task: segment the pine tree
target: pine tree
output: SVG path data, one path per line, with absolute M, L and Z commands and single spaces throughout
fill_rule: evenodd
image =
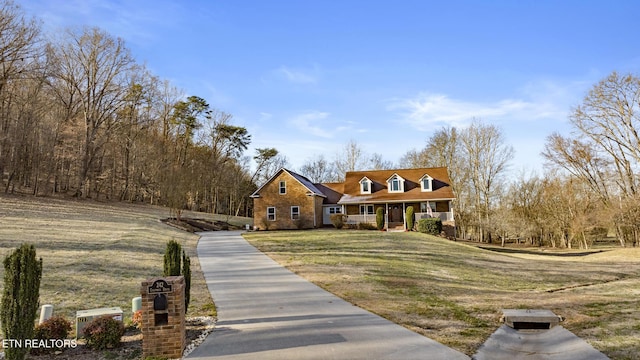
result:
M 23 244 L 4 259 L 4 286 L 0 312 L 0 322 L 5 339 L 18 340 L 32 339 L 34 334 L 34 324 L 39 304 L 39 290 L 42 271 L 42 259 L 37 260 L 34 245 Z M 20 360 L 26 358 L 28 347 L 9 347 L 4 349 L 6 360 Z

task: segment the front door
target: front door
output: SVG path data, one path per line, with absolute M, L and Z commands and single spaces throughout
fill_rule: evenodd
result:
M 389 221 L 390 222 L 401 222 L 403 221 L 402 214 L 402 209 L 400 206 L 396 205 L 392 205 L 391 210 L 391 217 Z

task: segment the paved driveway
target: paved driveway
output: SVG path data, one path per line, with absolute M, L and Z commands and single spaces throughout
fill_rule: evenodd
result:
M 195 350 L 186 358 L 191 359 L 420 359 L 470 359 L 466 355 L 413 332 L 342 300 L 292 273 L 258 251 L 241 237 L 241 232 L 220 232 L 202 232 L 198 247 L 198 256 L 208 285 L 218 310 L 218 321 L 214 332 Z

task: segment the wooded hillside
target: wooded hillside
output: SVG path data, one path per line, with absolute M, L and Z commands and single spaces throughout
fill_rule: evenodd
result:
M 277 156 L 276 149 L 258 149 L 255 157 L 257 170 L 250 171 L 251 160 L 244 155 L 252 137 L 245 128 L 233 125 L 232 115 L 211 107 L 206 100 L 196 96 L 187 96 L 166 80 L 160 79 L 133 58 L 124 41 L 96 28 L 69 29 L 59 34 L 43 34 L 36 19 L 26 19 L 20 7 L 9 1 L 1 1 L 0 9 L 0 180 L 5 193 L 21 192 L 36 195 L 64 194 L 85 198 L 133 201 L 167 205 L 178 210 L 186 208 L 211 212 L 246 215 L 250 213 L 248 196 L 255 188 L 254 182 L 269 160 Z

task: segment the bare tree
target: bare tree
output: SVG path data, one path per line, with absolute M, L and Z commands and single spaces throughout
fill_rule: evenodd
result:
M 384 160 L 382 155 L 378 153 L 373 153 L 369 158 L 369 162 L 370 164 L 369 169 L 374 170 L 386 170 L 395 168 L 394 164 L 390 161 L 386 160 Z
M 300 169 L 300 173 L 315 183 L 320 183 L 333 182 L 338 181 L 339 177 L 336 171 L 333 163 L 329 161 L 322 154 L 314 158 L 307 159 Z
M 118 125 L 116 114 L 124 105 L 128 89 L 126 81 L 134 62 L 122 39 L 112 37 L 105 32 L 96 28 L 84 28 L 80 31 L 68 30 L 66 41 L 53 52 L 55 68 L 53 74 L 57 83 L 61 83 L 59 95 L 62 102 L 70 104 L 77 102 L 84 129 L 80 158 L 80 169 L 77 179 L 76 195 L 88 195 L 90 187 L 85 187 L 91 176 L 91 168 L 102 152 L 102 148 L 109 138 L 112 129 Z
M 339 175 L 340 179 L 344 179 L 346 172 L 364 170 L 367 164 L 367 157 L 365 153 L 358 143 L 351 138 L 344 146 L 341 152 L 337 153 L 335 159 L 334 164 L 336 171 Z
M 546 160 L 547 164 L 564 169 L 577 179 L 581 179 L 584 183 L 588 185 L 594 193 L 598 194 L 602 202 L 606 205 L 610 200 L 610 182 L 608 174 L 611 172 L 611 161 L 602 155 L 592 143 L 564 137 L 557 133 L 555 133 L 547 137 L 545 150 L 543 150 L 542 155 Z
M 599 149 L 608 155 L 616 175 L 616 183 L 623 196 L 635 196 L 638 192 L 638 178 L 635 174 L 639 172 L 640 156 L 640 78 L 629 74 L 621 76 L 614 72 L 594 86 L 585 98 L 580 106 L 576 107 L 570 119 L 573 126 L 597 145 Z
M 40 66 L 42 51 L 40 44 L 40 28 L 34 20 L 27 20 L 19 6 L 15 5 L 12 1 L 3 1 L 0 5 L 0 185 L 4 179 L 5 172 L 9 172 L 5 191 L 9 191 L 15 177 L 29 178 L 28 174 L 23 173 L 28 163 L 28 157 L 35 154 L 31 153 L 32 136 L 38 133 L 37 117 L 28 114 L 24 114 L 25 106 L 30 106 L 38 101 L 33 95 L 42 88 Z M 23 107 L 19 111 L 16 107 Z
M 636 242 L 635 229 L 628 227 L 624 219 L 633 218 L 635 210 L 627 205 L 634 202 L 639 197 L 640 147 L 640 78 L 631 74 L 623 75 L 614 72 L 594 86 L 585 97 L 582 103 L 574 109 L 570 117 L 575 133 L 574 137 L 563 137 L 558 134 L 551 135 L 547 140 L 547 149 L 543 154 L 548 164 L 565 170 L 579 179 L 598 195 L 601 202 L 608 210 L 616 224 L 619 239 L 623 247 L 628 241 Z
M 469 170 L 469 161 L 467 161 L 465 150 L 463 146 L 461 134 L 455 127 L 443 127 L 435 132 L 428 140 L 424 148 L 420 150 L 413 150 L 406 153 L 401 161 L 401 165 L 412 168 L 421 167 L 446 167 L 448 171 L 451 184 L 453 190 L 456 195 L 456 200 L 453 205 L 456 219 L 457 234 L 464 238 L 466 235 L 466 228 L 470 222 L 471 214 L 471 205 L 473 202 L 471 191 L 471 183 L 468 176 Z
M 465 159 L 468 163 L 469 169 L 468 175 L 471 182 L 475 208 L 473 210 L 476 216 L 478 231 L 479 241 L 484 241 L 484 231 L 496 199 L 502 187 L 505 173 L 507 169 L 509 162 L 513 157 L 514 151 L 512 147 L 505 144 L 504 136 L 499 128 L 493 125 L 487 125 L 475 120 L 462 134 L 462 142 L 465 155 Z M 489 233 L 487 241 L 491 241 Z

